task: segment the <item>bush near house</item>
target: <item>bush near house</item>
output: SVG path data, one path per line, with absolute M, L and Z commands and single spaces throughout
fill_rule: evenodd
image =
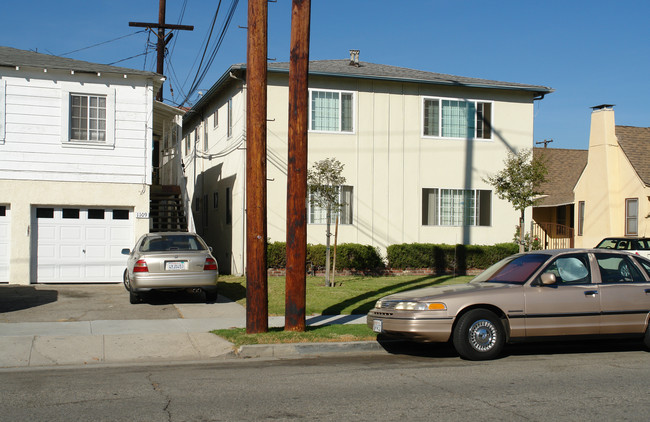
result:
M 394 269 L 425 268 L 435 269 L 435 274 L 443 274 L 449 272 L 453 272 L 457 274 L 466 274 L 468 269 L 485 269 L 499 260 L 518 252 L 518 245 L 511 243 L 505 243 L 488 246 L 478 245 L 416 244 L 402 244 L 392 245 L 387 248 L 388 267 Z
M 488 246 L 476 245 L 418 244 L 402 244 L 392 245 L 387 248 L 387 266 L 384 262 L 377 248 L 371 246 L 351 243 L 345 243 L 337 246 L 336 270 L 354 270 L 362 272 L 379 273 L 385 272 L 387 268 L 393 270 L 422 269 L 430 269 L 437 274 L 453 273 L 458 274 L 466 274 L 468 269 L 485 269 L 499 260 L 518 252 L 518 245 L 511 243 L 505 243 Z M 286 244 L 282 242 L 269 242 L 267 252 L 267 264 L 269 268 L 282 269 L 286 268 Z M 308 244 L 307 249 L 307 263 L 316 269 L 325 267 L 325 245 L 316 245 Z
M 345 243 L 337 246 L 336 263 L 337 270 L 348 269 L 356 269 L 362 271 L 382 271 L 385 265 L 378 250 L 368 245 Z M 269 242 L 267 248 L 267 264 L 268 268 L 286 268 L 286 242 Z M 325 268 L 326 245 L 317 245 L 307 244 L 307 264 L 316 268 Z M 330 252 L 333 254 L 333 247 Z

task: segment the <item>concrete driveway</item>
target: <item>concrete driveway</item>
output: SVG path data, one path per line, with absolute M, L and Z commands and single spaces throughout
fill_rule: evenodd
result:
M 128 293 L 121 284 L 49 284 L 35 285 L 0 285 L 0 323 L 93 321 L 102 320 L 164 320 L 180 318 L 214 318 L 227 317 L 232 318 L 245 317 L 245 311 L 243 307 L 221 296 L 217 303 L 205 303 L 204 293 L 174 292 L 153 292 L 143 295 L 144 303 L 130 305 Z

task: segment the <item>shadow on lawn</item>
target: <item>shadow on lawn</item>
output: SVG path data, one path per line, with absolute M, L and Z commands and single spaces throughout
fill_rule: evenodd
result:
M 239 282 L 230 282 L 218 281 L 217 287 L 219 294 L 224 296 L 228 298 L 233 301 L 237 301 L 246 298 L 246 287 Z
M 376 301 L 378 295 L 389 292 L 396 293 L 413 289 L 415 285 L 431 279 L 433 276 L 424 276 L 419 278 L 409 281 L 394 285 L 387 286 L 377 290 L 370 291 L 326 308 L 322 312 L 323 315 L 339 315 L 345 309 L 358 304 L 358 306 L 350 311 L 350 314 L 366 314 L 372 309 Z M 445 276 L 437 279 L 426 284 L 427 287 L 442 283 L 455 277 L 451 276 Z M 416 286 L 419 287 L 425 287 L 425 286 Z

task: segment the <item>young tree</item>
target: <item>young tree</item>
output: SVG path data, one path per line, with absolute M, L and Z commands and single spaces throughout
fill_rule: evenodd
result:
M 308 170 L 307 181 L 312 204 L 326 210 L 326 285 L 330 287 L 330 244 L 332 215 L 336 215 L 343 205 L 340 200 L 340 186 L 344 184 L 346 180 L 342 175 L 344 165 L 335 158 L 328 158 L 317 162 Z
M 540 157 L 533 157 L 531 149 L 524 149 L 517 153 L 510 152 L 504 162 L 505 168 L 494 175 L 482 179 L 494 187 L 497 197 L 506 200 L 512 204 L 515 209 L 520 211 L 519 232 L 520 238 L 519 247 L 519 251 L 523 253 L 524 247 L 524 212 L 527 207 L 535 205 L 541 198 L 540 197 L 543 193 L 540 188 L 541 184 L 546 181 L 546 176 L 548 171 L 544 160 Z

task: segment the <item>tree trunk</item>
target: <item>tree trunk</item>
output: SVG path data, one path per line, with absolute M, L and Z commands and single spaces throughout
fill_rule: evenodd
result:
M 339 220 L 339 216 L 337 212 L 337 214 L 335 224 L 334 244 L 333 259 L 332 270 L 331 283 L 334 288 L 335 285 L 336 263 L 337 248 L 338 228 Z
M 325 278 L 326 286 L 329 287 L 331 286 L 330 279 L 330 240 L 331 234 L 330 229 L 331 225 L 330 221 L 331 217 L 331 206 L 328 205 L 326 216 L 326 259 Z
M 519 232 L 520 237 L 519 246 L 519 253 L 521 253 L 525 251 L 524 244 L 524 229 L 525 231 L 524 224 L 524 211 L 522 208 L 521 213 L 519 228 L 520 234 Z

